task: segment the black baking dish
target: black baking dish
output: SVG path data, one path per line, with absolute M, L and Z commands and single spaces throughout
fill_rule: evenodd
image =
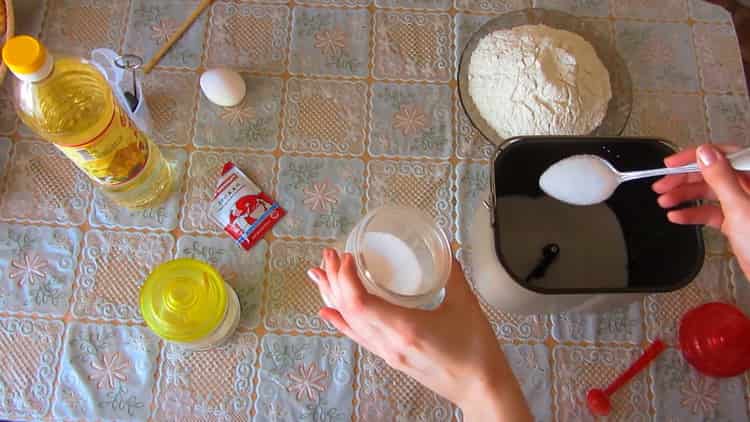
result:
M 609 161 L 620 171 L 628 171 L 663 167 L 663 158 L 675 152 L 676 148 L 665 140 L 652 138 L 536 136 L 511 138 L 498 147 L 491 164 L 491 194 L 485 205 L 489 206 L 494 235 L 497 257 L 514 280 L 528 289 L 545 294 L 649 293 L 673 291 L 688 285 L 701 270 L 705 252 L 701 227 L 675 225 L 667 220 L 665 211 L 656 203 L 657 196 L 650 188 L 655 179 L 648 179 L 622 184 L 606 204 L 614 213 L 622 228 L 627 256 L 627 284 L 623 287 L 605 287 L 593 280 L 584 287 L 578 286 L 570 288 L 559 286 L 553 288 L 536 286 L 528 281 L 530 276 L 515 274 L 507 264 L 500 240 L 504 229 L 494 216 L 497 199 L 506 196 L 520 196 L 534 198 L 545 196 L 538 184 L 539 176 L 552 164 L 571 155 L 582 154 L 598 155 Z

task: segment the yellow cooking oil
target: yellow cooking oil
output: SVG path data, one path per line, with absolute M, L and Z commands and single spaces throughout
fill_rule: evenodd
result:
M 53 143 L 82 170 L 116 203 L 129 208 L 153 207 L 166 200 L 171 188 L 171 169 L 158 148 L 134 123 L 119 105 L 105 77 L 87 60 L 78 57 L 50 55 L 39 41 L 30 36 L 18 36 L 9 40 L 3 48 L 3 60 L 16 77 L 14 93 L 17 112 L 22 121 L 41 137 Z

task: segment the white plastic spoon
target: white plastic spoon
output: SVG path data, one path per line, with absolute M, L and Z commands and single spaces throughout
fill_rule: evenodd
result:
M 540 177 L 539 184 L 542 190 L 550 196 L 564 202 L 574 205 L 592 205 L 606 201 L 621 183 L 638 179 L 667 175 L 700 172 L 697 163 L 678 167 L 626 172 L 619 172 L 607 160 L 595 155 L 575 155 L 557 162 L 548 168 Z M 750 147 L 727 156 L 735 169 L 739 171 L 750 171 Z

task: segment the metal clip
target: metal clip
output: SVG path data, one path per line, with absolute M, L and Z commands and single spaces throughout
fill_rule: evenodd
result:
M 132 80 L 133 92 L 125 91 L 124 94 L 126 100 L 131 111 L 135 111 L 140 101 L 140 97 L 138 93 L 136 81 L 136 71 L 142 67 L 143 63 L 143 59 L 139 56 L 131 54 L 123 54 L 114 59 L 114 64 L 119 68 L 125 70 L 130 70 Z

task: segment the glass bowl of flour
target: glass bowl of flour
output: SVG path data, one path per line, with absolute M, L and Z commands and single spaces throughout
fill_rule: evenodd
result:
M 590 23 L 565 13 L 543 9 L 527 9 L 502 15 L 485 23 L 471 38 L 464 49 L 459 66 L 458 82 L 461 101 L 472 123 L 488 140 L 499 145 L 506 139 L 517 136 L 557 135 L 620 136 L 630 116 L 632 105 L 632 82 L 626 65 L 616 50 L 609 33 L 599 30 Z

